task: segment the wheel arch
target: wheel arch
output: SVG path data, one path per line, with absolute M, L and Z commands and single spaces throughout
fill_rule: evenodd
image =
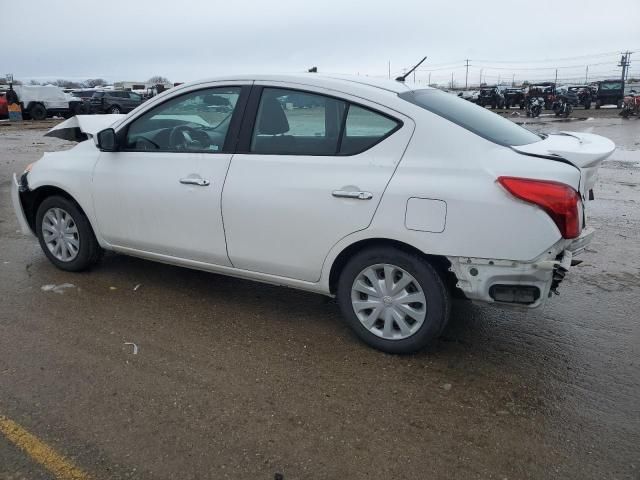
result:
M 369 238 L 357 241 L 347 246 L 336 256 L 331 265 L 329 276 L 329 289 L 331 294 L 335 295 L 340 274 L 351 257 L 356 253 L 364 249 L 379 247 L 392 247 L 409 253 L 418 255 L 436 269 L 446 286 L 453 292 L 457 289 L 456 285 L 457 281 L 456 277 L 449 269 L 451 265 L 448 259 L 444 256 L 428 254 L 408 244 L 401 241 L 388 238 Z
M 52 185 L 44 185 L 32 190 L 20 193 L 20 198 L 28 224 L 32 232 L 36 235 L 36 217 L 37 211 L 42 202 L 48 197 L 56 195 L 61 196 L 74 203 L 81 212 L 87 219 L 95 234 L 96 231 L 92 223 L 90 218 L 77 200 L 73 196 L 63 189 Z

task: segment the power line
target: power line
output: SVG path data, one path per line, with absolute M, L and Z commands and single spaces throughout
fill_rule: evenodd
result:
M 534 60 L 516 60 L 512 61 L 502 60 L 476 60 L 480 62 L 493 63 L 545 63 L 561 61 L 570 60 L 575 60 L 589 58 L 595 58 L 613 55 L 618 55 L 620 51 L 609 52 L 603 53 L 569 57 L 559 58 L 546 59 Z M 640 50 L 640 48 L 632 49 L 633 50 Z

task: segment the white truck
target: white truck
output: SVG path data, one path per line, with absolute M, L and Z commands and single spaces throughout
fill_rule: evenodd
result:
M 42 120 L 48 117 L 58 115 L 67 118 L 79 114 L 85 114 L 89 113 L 89 107 L 86 102 L 79 98 L 64 92 L 61 88 L 54 86 L 26 86 L 21 85 L 12 87 L 16 93 L 24 115 L 34 120 Z

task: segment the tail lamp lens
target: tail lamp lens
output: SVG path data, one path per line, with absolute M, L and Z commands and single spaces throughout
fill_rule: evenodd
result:
M 513 177 L 500 176 L 497 181 L 512 195 L 522 200 L 542 208 L 556 224 L 563 238 L 568 239 L 577 238 L 580 234 L 580 215 L 579 208 L 581 200 L 578 192 L 568 185 L 559 182 Z

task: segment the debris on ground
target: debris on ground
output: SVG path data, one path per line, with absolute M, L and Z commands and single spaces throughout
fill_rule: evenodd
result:
M 141 285 L 142 284 L 136 284 L 133 289 L 133 291 L 137 291 Z
M 446 391 L 447 391 L 451 390 L 452 386 L 453 385 L 449 383 L 445 383 L 442 388 Z
M 129 345 L 133 346 L 133 355 L 137 355 L 138 351 L 138 347 L 135 343 L 129 342 L 125 342 L 124 345 Z
M 52 284 L 48 284 L 41 286 L 41 290 L 46 292 L 51 291 L 52 291 L 59 294 L 64 294 L 64 290 L 70 288 L 75 288 L 75 284 L 66 283 L 65 283 L 58 285 Z

